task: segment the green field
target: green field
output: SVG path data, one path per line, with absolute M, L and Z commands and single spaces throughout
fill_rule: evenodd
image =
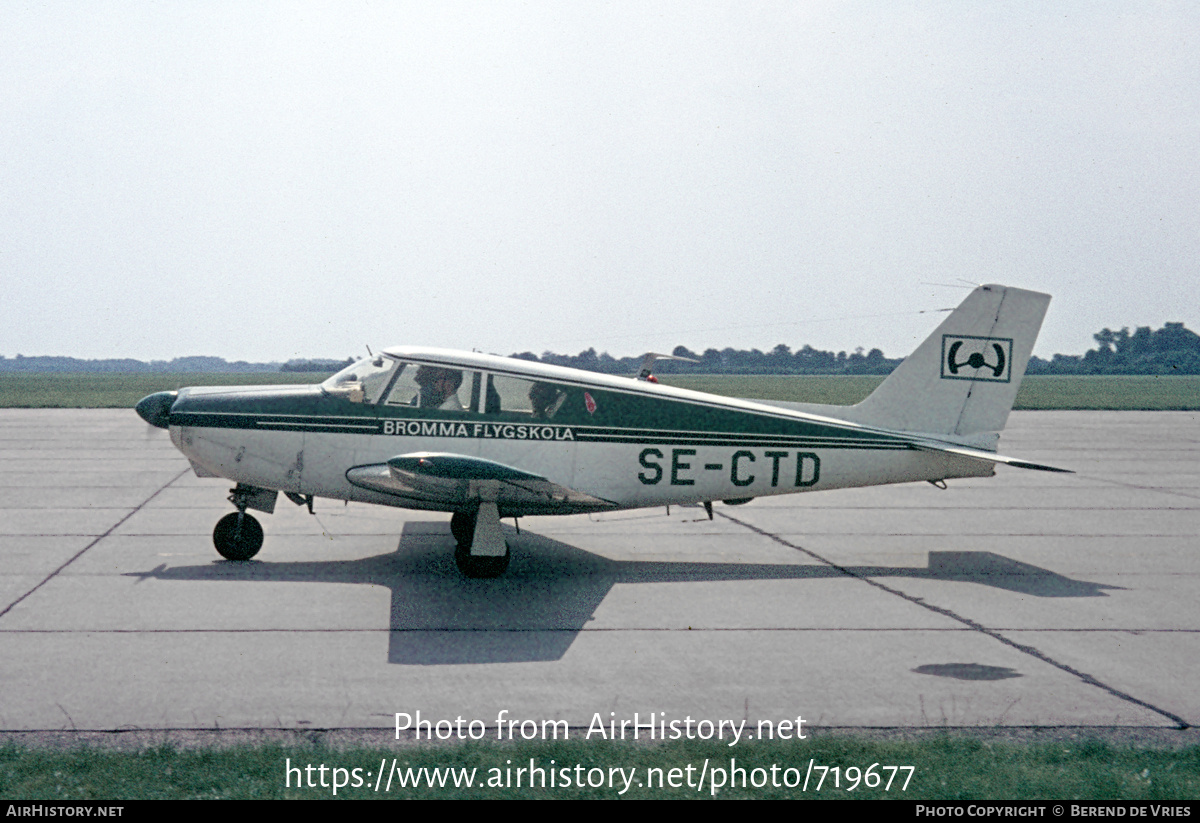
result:
M 61 373 L 13 374 L 0 374 L 0 408 L 131 408 L 143 397 L 154 392 L 172 390 L 188 386 L 237 385 L 280 385 L 319 382 L 329 376 L 323 373 L 240 373 L 218 374 L 176 373 L 146 374 L 104 373 Z
M 1023 380 L 1013 408 L 1021 410 L 1200 410 L 1200 376 L 1030 376 Z M 864 399 L 884 378 L 873 376 L 833 376 L 711 375 L 707 376 L 674 376 L 660 378 L 664 384 L 735 397 L 842 405 L 851 405 Z
M 332 798 L 333 767 L 343 769 L 337 799 L 415 798 L 736 798 L 967 800 L 1185 800 L 1200 797 L 1200 748 L 1148 749 L 1085 740 L 1040 744 L 997 743 L 949 736 L 922 741 L 893 742 L 824 736 L 804 741 L 744 743 L 734 749 L 719 741 L 648 744 L 569 742 L 516 744 L 406 745 L 389 748 L 261 745 L 226 748 L 179 749 L 167 746 L 128 752 L 90 746 L 59 750 L 13 745 L 0 746 L 0 796 L 7 800 L 51 800 L 167 798 Z M 428 776 L 420 769 L 474 769 L 475 788 L 445 786 L 378 789 L 368 777 L 394 758 L 402 774 Z M 531 761 L 544 771 L 571 769 L 571 787 L 515 785 L 515 770 Z M 291 772 L 292 786 L 287 786 L 286 768 L 326 765 L 326 787 L 297 787 L 300 772 Z M 618 788 L 575 785 L 580 776 L 607 774 L 619 767 L 631 778 L 627 785 L 613 773 Z M 489 778 L 509 784 L 488 787 Z M 710 775 L 698 791 L 700 773 Z M 311 780 L 319 785 L 320 773 L 314 769 Z
M 1031 376 L 1023 380 L 1014 408 L 1025 410 L 1045 410 L 1070 408 L 1100 410 L 1200 410 L 1200 376 Z
M 146 394 L 194 385 L 274 385 L 319 382 L 329 375 L 316 373 L 196 374 L 0 374 L 0 408 L 131 408 Z M 1058 410 L 1200 410 L 1200 376 L 1091 376 L 1081 377 L 1035 376 L 1024 379 L 1016 400 L 1015 409 Z M 882 377 L 862 376 L 699 375 L 695 376 L 663 376 L 662 383 L 732 397 L 848 405 L 859 402 L 882 381 Z

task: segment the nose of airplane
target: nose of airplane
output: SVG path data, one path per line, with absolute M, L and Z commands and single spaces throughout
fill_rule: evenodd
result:
M 165 391 L 152 394 L 139 401 L 135 408 L 140 417 L 153 426 L 165 429 L 169 427 L 169 412 L 178 395 L 177 391 Z

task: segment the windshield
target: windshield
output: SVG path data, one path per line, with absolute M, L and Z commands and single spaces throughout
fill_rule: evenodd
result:
M 354 402 L 375 403 L 387 383 L 390 375 L 396 363 L 393 359 L 380 355 L 364 359 L 338 372 L 323 382 L 320 387 L 327 392 L 344 395 Z

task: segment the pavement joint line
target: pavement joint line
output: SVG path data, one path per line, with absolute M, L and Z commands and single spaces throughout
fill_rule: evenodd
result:
M 943 607 L 932 604 L 833 562 L 812 551 L 723 512 L 716 512 L 723 517 L 747 529 L 787 547 L 801 552 L 845 574 L 916 605 L 959 622 L 1012 648 L 1061 670 L 1113 696 L 1156 713 L 1176 723 L 1181 730 L 1190 728 L 1191 724 L 1180 716 L 1131 695 L 1102 682 L 1093 676 L 1052 658 L 1034 647 L 1021 644 L 988 627 Z
M 293 635 L 380 635 L 395 632 L 399 635 L 450 635 L 454 633 L 461 635 L 551 635 L 558 632 L 573 635 L 625 632 L 668 632 L 675 631 L 696 634 L 704 632 L 810 631 L 823 633 L 845 631 L 875 632 L 880 631 L 916 631 L 961 632 L 972 631 L 965 626 L 960 629 L 915 629 L 908 627 L 901 629 L 873 629 L 866 627 L 859 629 L 816 629 L 785 627 L 774 629 L 744 629 L 710 626 L 705 629 L 664 629 L 652 626 L 614 626 L 610 629 L 576 629 L 570 626 L 541 629 L 504 629 L 498 626 L 487 629 L 465 629 L 459 626 L 428 626 L 423 629 L 0 629 L 0 635 Z
M 1078 475 L 1082 479 L 1090 479 L 1100 483 L 1131 489 L 1150 491 L 1192 499 L 1200 500 L 1200 495 L 1183 491 L 1163 488 L 1160 486 L 1150 486 L 1124 482 L 1107 477 L 1092 475 Z
M 159 494 L 186 474 L 190 470 L 190 466 L 181 471 L 117 521 L 102 534 L 97 536 L 82 549 L 71 557 L 30 590 L 13 601 L 0 612 L 0 620 L 16 606 L 29 597 L 85 553 L 111 534 L 116 529 L 138 512 Z
M 344 740 L 353 745 L 406 745 L 455 747 L 462 744 L 455 740 L 425 742 L 415 741 L 413 731 L 398 740 L 389 726 L 319 726 L 306 724 L 287 726 L 180 726 L 176 727 L 130 726 L 65 730 L 61 728 L 0 729 L 0 743 L 18 743 L 40 747 L 75 746 L 81 739 L 90 743 L 119 741 L 123 738 L 147 739 L 151 745 L 162 745 L 169 741 L 191 747 L 203 741 L 205 747 L 226 740 L 234 744 L 259 741 L 272 742 L 270 738 L 294 738 L 310 746 L 315 736 Z M 951 735 L 1002 743 L 1079 743 L 1081 734 L 1087 739 L 1111 741 L 1113 745 L 1144 747 L 1150 746 L 1190 747 L 1195 745 L 1194 727 L 1187 735 L 1179 736 L 1179 730 L 1143 724 L 1122 726 L 1073 724 L 1056 726 L 1022 725 L 998 727 L 939 725 L 921 727 L 868 725 L 857 726 L 809 724 L 807 731 L 812 737 L 823 738 L 851 737 L 858 739 L 905 740 L 941 739 Z M 582 734 L 592 727 L 581 723 L 568 725 L 568 733 Z M 644 735 L 634 745 L 652 745 L 660 741 Z
M 597 635 L 601 633 L 632 632 L 682 632 L 695 634 L 705 632 L 756 632 L 777 631 L 827 633 L 850 632 L 957 632 L 978 631 L 969 626 L 962 626 L 957 629 L 925 629 L 919 626 L 869 626 L 847 627 L 809 626 L 708 626 L 687 628 L 652 626 L 613 626 L 609 629 L 575 629 L 571 626 L 536 629 L 505 629 L 498 627 L 483 629 L 464 629 L 460 626 L 427 626 L 422 629 L 0 629 L 0 635 L 293 635 L 370 635 L 395 632 L 404 635 L 467 633 L 519 635 L 533 635 L 568 632 L 572 635 Z M 1109 635 L 1155 635 L 1159 633 L 1197 633 L 1200 629 L 995 629 L 997 631 L 1105 633 Z

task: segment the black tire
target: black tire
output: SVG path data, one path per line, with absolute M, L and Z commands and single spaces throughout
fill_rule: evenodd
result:
M 506 550 L 504 556 L 474 556 L 470 554 L 470 546 L 460 543 L 455 552 L 455 561 L 461 573 L 468 578 L 481 579 L 487 579 L 499 577 L 505 572 L 509 565 L 511 550 L 506 541 Z
M 450 527 L 452 534 L 459 545 L 465 544 L 469 546 L 472 541 L 476 524 L 476 514 L 462 511 L 453 513 L 450 522 Z
M 219 554 L 228 560 L 243 561 L 253 558 L 261 548 L 264 538 L 263 529 L 257 520 L 251 515 L 235 512 L 227 515 L 219 520 L 213 532 L 213 542 Z

